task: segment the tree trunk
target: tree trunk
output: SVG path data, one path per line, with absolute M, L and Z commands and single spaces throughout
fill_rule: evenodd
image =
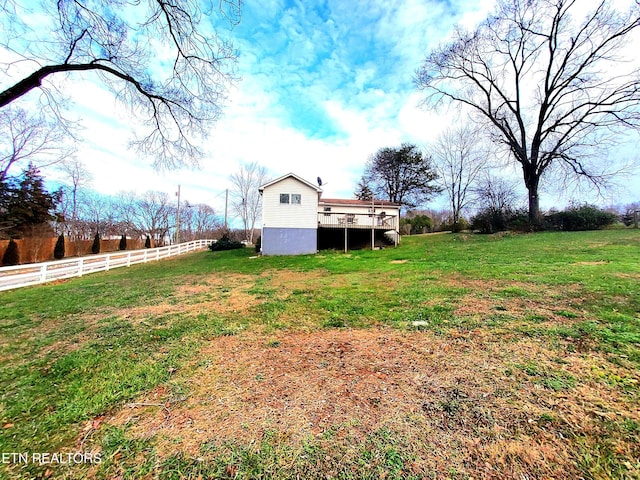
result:
M 529 222 L 533 229 L 537 229 L 542 225 L 542 221 L 539 204 L 538 181 L 536 181 L 529 185 L 528 186 L 528 194 L 529 212 L 528 210 Z
M 528 214 L 530 226 L 533 229 L 539 229 L 542 223 L 539 204 L 539 188 L 540 176 L 536 171 L 535 164 L 532 160 L 531 163 L 523 166 L 525 185 L 528 191 Z

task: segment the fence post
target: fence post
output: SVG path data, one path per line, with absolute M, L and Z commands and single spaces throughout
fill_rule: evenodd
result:
M 83 274 L 83 259 L 82 256 L 79 260 L 78 267 L 78 275 L 80 278 Z
M 40 282 L 42 283 L 46 282 L 47 272 L 47 266 L 46 264 L 42 264 L 40 270 Z
M 109 271 L 110 265 L 110 255 L 106 255 L 108 256 L 105 256 L 105 270 L 108 271 Z
M 131 252 L 128 252 L 127 255 L 127 267 L 130 267 L 131 265 Z

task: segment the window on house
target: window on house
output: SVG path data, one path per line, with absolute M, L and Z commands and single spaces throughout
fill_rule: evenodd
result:
M 295 204 L 300 205 L 301 203 L 301 194 L 292 194 L 291 197 L 291 204 Z
M 290 203 L 289 198 L 289 194 L 280 194 L 280 204 L 288 204 Z

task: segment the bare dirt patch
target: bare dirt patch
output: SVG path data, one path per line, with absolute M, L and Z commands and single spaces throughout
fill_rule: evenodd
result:
M 326 273 L 315 271 L 308 272 L 289 270 L 278 270 L 276 271 L 269 271 L 264 274 L 269 277 L 270 284 L 277 288 L 293 289 L 298 288 L 302 285 L 311 284 L 315 285 L 316 280 L 327 275 Z
M 569 440 L 576 434 L 596 439 L 602 428 L 600 414 L 640 421 L 633 397 L 594 374 L 594 366 L 608 363 L 597 355 L 567 354 L 558 362 L 558 352 L 533 339 L 497 338 L 481 330 L 441 338 L 425 332 L 401 332 L 389 329 L 331 330 L 309 333 L 284 333 L 270 337 L 250 332 L 213 340 L 203 349 L 188 376 L 183 379 L 189 392 L 178 400 L 166 388 L 158 388 L 136 402 L 143 406 L 115 411 L 106 421 L 112 425 L 127 426 L 129 436 L 154 439 L 160 457 L 182 452 L 195 457 L 202 456 L 201 446 L 207 442 L 253 444 L 272 431 L 291 445 L 300 445 L 304 439 L 323 439 L 331 431 L 334 448 L 357 443 L 382 428 L 392 432 L 414 456 L 416 472 L 436 471 L 445 474 L 452 469 L 485 478 L 502 478 L 529 475 L 538 478 L 564 478 L 578 476 L 575 460 L 580 448 Z M 621 455 L 633 458 L 636 447 L 621 440 L 618 446 Z
M 456 300 L 454 315 L 460 317 L 475 318 L 483 320 L 499 317 L 507 317 L 514 320 L 537 319 L 538 325 L 550 325 L 565 324 L 575 322 L 574 318 L 581 318 L 584 314 L 579 305 L 585 300 L 577 294 L 579 287 L 574 285 L 566 285 L 554 290 L 551 286 L 514 281 L 480 280 L 454 277 L 447 280 L 451 286 L 468 289 L 471 293 L 463 296 Z M 437 300 L 429 303 L 438 303 Z

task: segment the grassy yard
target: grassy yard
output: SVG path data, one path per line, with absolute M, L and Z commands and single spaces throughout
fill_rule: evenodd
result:
M 0 478 L 453 478 L 640 478 L 640 231 L 614 230 L 601 232 L 487 236 L 435 235 L 404 238 L 401 247 L 379 251 L 324 252 L 315 256 L 252 258 L 252 251 L 205 252 L 48 285 L 0 293 Z M 46 462 L 38 462 L 34 454 L 50 453 Z M 86 461 L 90 454 L 101 463 Z

